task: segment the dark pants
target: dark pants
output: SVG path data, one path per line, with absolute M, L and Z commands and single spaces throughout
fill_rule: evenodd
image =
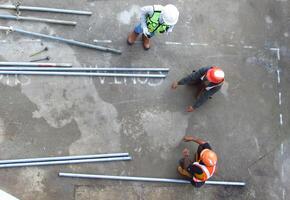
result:
M 185 177 L 187 177 L 188 180 L 192 182 L 191 183 L 194 187 L 198 188 L 204 185 L 206 183 L 204 182 L 196 182 L 192 179 L 193 177 L 193 175 L 188 172 L 187 169 L 193 162 L 189 157 L 185 157 L 179 160 L 179 166 L 183 169 L 181 173 L 181 171 L 178 172 Z

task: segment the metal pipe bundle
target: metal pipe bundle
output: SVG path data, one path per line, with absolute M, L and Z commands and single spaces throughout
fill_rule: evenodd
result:
M 90 163 L 97 162 L 121 161 L 127 161 L 132 159 L 129 155 L 128 153 L 115 153 L 111 154 L 104 154 L 90 155 L 74 156 L 52 157 L 36 158 L 20 159 L 8 160 L 4 160 L 0 161 L 0 168 L 24 167 L 39 166 L 59 165 L 68 164 Z
M 70 164 L 74 164 L 87 163 L 100 162 L 119 161 L 127 161 L 132 159 L 132 158 L 128 156 L 126 157 L 119 157 L 105 158 L 87 159 L 69 160 L 50 161 L 38 162 L 19 163 L 14 163 L 0 164 L 0 168 L 6 168 L 19 167 L 23 167 L 42 166 L 57 165 Z
M 12 27 L 0 26 L 0 30 L 16 32 L 24 34 L 38 37 L 43 38 L 59 41 L 69 44 L 77 46 L 84 47 L 96 50 L 113 53 L 117 54 L 121 54 L 121 51 L 116 49 L 109 48 L 101 46 L 94 45 L 78 41 L 67 39 L 61 37 L 48 35 L 43 34 L 39 33 L 31 32 L 20 29 L 14 28 Z
M 169 68 L 60 68 L 62 67 L 57 68 L 51 67 L 47 68 L 43 67 L 23 67 L 19 66 L 21 67 L 0 67 L 0 71 L 64 71 L 68 72 L 75 71 L 80 71 L 84 72 L 93 71 L 116 71 L 121 72 L 125 71 L 136 72 L 168 72 L 169 70 Z
M 139 177 L 119 176 L 99 175 L 85 174 L 65 173 L 60 172 L 59 175 L 61 177 L 81 178 L 96 179 L 118 180 L 131 181 L 141 181 L 148 182 L 167 183 L 173 183 L 186 184 L 190 184 L 191 182 L 186 180 L 176 179 L 157 178 Z M 235 182 L 215 181 L 206 181 L 205 184 L 211 185 L 215 185 L 234 186 L 244 186 L 247 185 L 243 182 Z
M 77 23 L 78 22 L 70 21 L 60 20 L 52 19 L 42 18 L 30 17 L 16 16 L 12 15 L 8 15 L 0 14 L 0 19 L 4 19 L 17 20 L 23 20 L 30 21 L 43 22 L 56 24 L 69 25 L 75 26 Z
M 5 67 L 8 66 L 18 66 L 25 67 L 23 66 L 33 67 L 31 66 L 36 67 L 62 67 L 67 68 L 72 67 L 72 64 L 66 63 L 39 63 L 23 62 L 0 62 L 0 70 L 2 65 L 3 66 Z
M 88 159 L 104 158 L 117 157 L 128 157 L 129 155 L 129 153 L 114 153 L 110 154 L 102 154 L 88 155 L 74 156 L 70 156 L 52 157 L 34 158 L 20 159 L 4 160 L 0 160 L 0 164 L 4 164 L 19 163 L 35 162 L 52 161 L 69 160 Z
M 42 75 L 61 76 L 85 76 L 108 77 L 126 77 L 145 78 L 164 78 L 167 76 L 164 74 L 135 74 L 115 73 L 100 73 L 80 72 L 68 72 L 60 71 L 62 72 L 52 71 L 1 71 L 0 69 L 0 74 L 5 75 Z
M 18 5 L 20 6 L 14 5 L 0 5 L 1 10 L 2 9 L 6 9 L 21 10 L 31 11 L 48 12 L 59 13 L 68 14 L 85 15 L 92 15 L 92 12 L 88 11 L 86 11 L 71 10 L 63 9 L 50 8 L 42 7 L 38 7 L 24 6 Z

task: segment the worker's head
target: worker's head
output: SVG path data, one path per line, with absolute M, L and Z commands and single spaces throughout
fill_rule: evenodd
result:
M 220 83 L 224 81 L 224 77 L 225 75 L 222 69 L 216 66 L 212 66 L 207 72 L 206 77 L 209 82 L 216 83 L 216 84 Z
M 165 6 L 163 11 L 162 16 L 163 19 L 165 24 L 168 25 L 172 26 L 176 24 L 178 20 L 179 16 L 179 12 L 177 8 L 173 5 L 171 4 L 169 4 Z
M 211 167 L 216 165 L 217 161 L 217 157 L 216 153 L 209 149 L 206 149 L 202 151 L 200 155 L 200 158 L 201 160 L 206 166 Z

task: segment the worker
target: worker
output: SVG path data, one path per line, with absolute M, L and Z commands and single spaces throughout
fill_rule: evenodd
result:
M 150 48 L 150 38 L 154 36 L 156 34 L 161 34 L 167 32 L 167 33 L 172 32 L 174 26 L 177 22 L 179 17 L 179 12 L 175 6 L 171 4 L 169 4 L 165 6 L 158 5 L 150 6 L 146 6 L 141 8 L 141 20 L 139 24 L 135 27 L 134 31 L 129 34 L 127 41 L 129 45 L 135 44 L 134 43 L 139 35 L 140 34 L 142 34 L 143 46 L 146 51 Z
M 205 184 L 205 180 L 206 181 L 211 177 L 212 177 L 215 172 L 217 163 L 217 155 L 212 149 L 209 143 L 198 138 L 194 136 L 186 136 L 182 139 L 186 142 L 188 142 L 192 141 L 198 144 L 199 144 L 197 151 L 192 160 L 190 157 L 190 153 L 188 149 L 186 147 L 183 151 L 183 157 L 179 162 L 178 171 L 182 176 L 191 181 L 192 185 L 196 187 L 200 187 Z
M 194 104 L 187 107 L 187 112 L 192 112 L 199 107 L 209 99 L 214 94 L 221 89 L 222 86 L 224 82 L 224 76 L 225 76 L 224 72 L 220 67 L 214 66 L 209 66 L 207 67 L 203 67 L 196 71 L 193 71 L 191 74 L 184 78 L 179 81 L 175 81 L 173 82 L 171 87 L 172 89 L 176 89 L 179 85 L 197 85 L 198 87 L 196 98 L 197 98 L 196 102 Z

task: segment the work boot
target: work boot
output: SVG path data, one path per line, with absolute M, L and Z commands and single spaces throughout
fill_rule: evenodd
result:
M 143 34 L 142 37 L 143 42 L 143 46 L 145 50 L 149 50 L 150 48 L 150 39 L 148 37 Z
M 139 34 L 138 34 L 134 31 L 130 33 L 128 37 L 127 42 L 129 45 L 133 45 L 135 42 Z

